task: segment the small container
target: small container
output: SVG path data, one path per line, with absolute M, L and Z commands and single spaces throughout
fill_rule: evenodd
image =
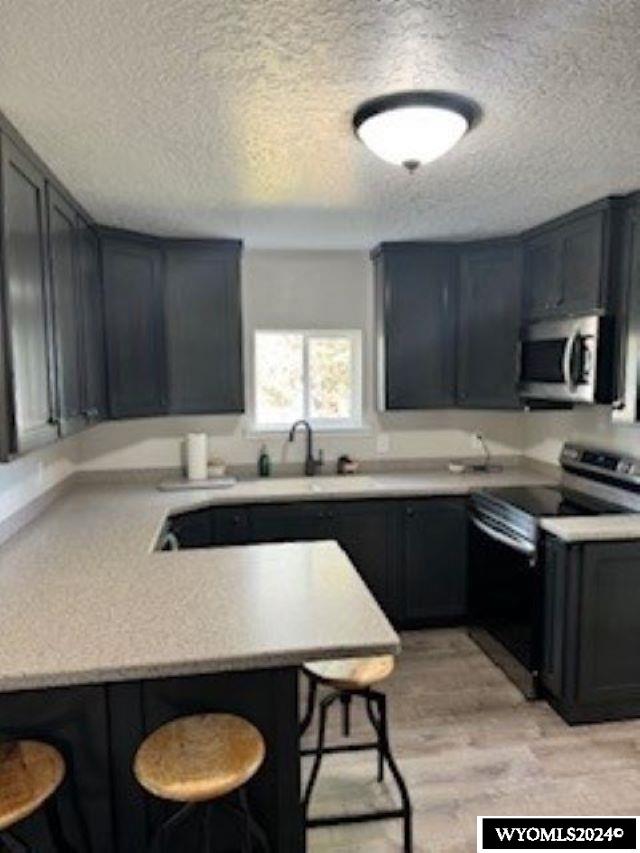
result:
M 269 477 L 271 474 L 271 460 L 265 444 L 261 446 L 258 462 L 258 475 L 261 477 Z
M 218 478 L 222 478 L 226 476 L 226 464 L 224 460 L 218 457 L 214 457 L 209 460 L 208 467 L 208 477 L 212 479 Z

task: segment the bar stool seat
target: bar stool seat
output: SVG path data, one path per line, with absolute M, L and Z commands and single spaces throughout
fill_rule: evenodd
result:
M 264 761 L 266 750 L 262 734 L 246 719 L 231 714 L 207 713 L 178 718 L 163 725 L 150 734 L 139 747 L 133 763 L 134 774 L 142 788 L 161 799 L 180 803 L 182 807 L 160 826 L 155 833 L 150 850 L 164 850 L 167 837 L 197 808 L 201 807 L 204 836 L 203 850 L 210 851 L 213 842 L 212 809 L 214 802 L 234 793 L 238 801 L 238 808 L 225 801 L 221 804 L 240 817 L 243 825 L 242 849 L 250 851 L 254 839 L 264 851 L 270 849 L 264 831 L 251 815 L 244 786 L 256 773 Z
M 0 831 L 7 829 L 35 812 L 59 787 L 65 776 L 65 764 L 61 755 L 53 746 L 36 741 L 25 740 L 0 744 Z
M 255 774 L 265 758 L 265 745 L 261 733 L 245 719 L 229 714 L 203 714 L 180 718 L 163 725 L 146 738 L 137 752 L 134 763 L 134 772 L 139 783 L 148 791 L 161 798 L 181 802 L 203 802 L 219 798 L 240 787 Z
M 362 658 L 353 658 L 330 661 L 321 661 L 304 664 L 304 672 L 327 685 L 340 690 L 356 690 L 366 688 L 389 677 L 395 668 L 395 660 L 392 654 L 372 657 Z

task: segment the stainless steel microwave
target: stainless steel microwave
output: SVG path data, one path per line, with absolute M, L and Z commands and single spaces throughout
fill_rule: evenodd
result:
M 614 364 L 613 351 L 613 318 L 593 315 L 561 320 L 539 321 L 525 327 L 521 337 L 520 366 L 520 396 L 526 400 L 551 401 L 573 403 L 611 403 L 613 396 Z

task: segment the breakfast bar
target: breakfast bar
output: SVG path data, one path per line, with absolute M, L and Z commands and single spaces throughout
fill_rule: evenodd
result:
M 163 723 L 188 714 L 212 711 L 239 714 L 260 729 L 266 744 L 266 759 L 248 788 L 251 805 L 277 851 L 304 850 L 298 746 L 298 670 L 303 661 L 398 652 L 398 638 L 343 551 L 333 542 L 279 544 L 165 553 L 154 549 L 174 497 L 170 498 L 149 488 L 111 487 L 98 490 L 87 487 L 74 490 L 0 548 L 0 599 L 2 603 L 2 641 L 0 645 L 0 734 L 7 738 L 36 738 L 55 745 L 65 757 L 68 777 L 59 795 L 62 820 L 78 849 L 87 849 L 86 835 L 93 851 L 140 851 L 170 808 L 143 793 L 131 772 L 133 757 L 144 737 Z M 43 827 L 39 814 L 21 824 L 20 833 L 36 850 Z M 185 844 L 197 827 L 184 824 Z M 216 827 L 224 839 L 224 823 Z

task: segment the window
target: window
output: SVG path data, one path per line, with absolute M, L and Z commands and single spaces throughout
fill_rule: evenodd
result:
M 309 420 L 313 426 L 323 428 L 352 428 L 361 426 L 361 332 L 356 330 L 338 331 L 261 331 L 255 331 L 255 424 L 258 429 L 281 429 L 301 418 Z

